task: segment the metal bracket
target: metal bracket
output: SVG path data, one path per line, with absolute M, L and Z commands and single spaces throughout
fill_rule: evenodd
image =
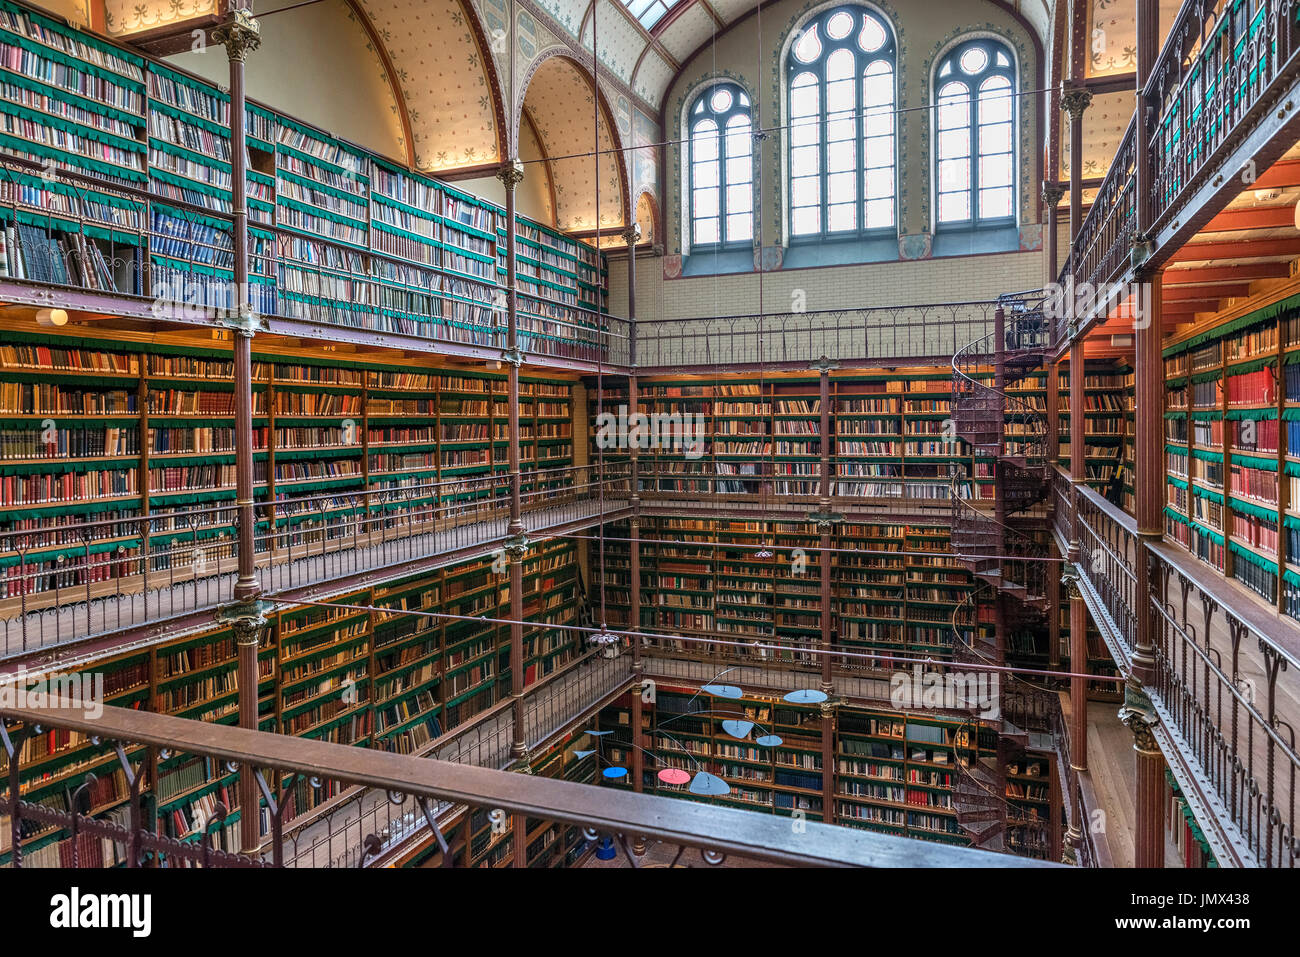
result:
M 825 373 L 839 368 L 838 363 L 823 354 L 820 358 L 812 362 L 809 367 L 810 370 Z
M 1155 245 L 1151 237 L 1143 232 L 1134 235 L 1130 242 L 1130 264 L 1133 269 L 1139 269 L 1153 255 Z
M 516 346 L 511 349 L 503 350 L 500 360 L 504 363 L 518 367 L 522 366 L 525 360 L 525 353 Z
M 816 524 L 819 531 L 827 531 L 836 523 L 842 522 L 845 517 L 841 514 L 830 510 L 829 506 L 823 506 L 823 507 L 806 515 L 807 520 Z
M 234 315 L 225 314 L 221 316 L 220 325 L 241 335 L 251 336 L 256 333 L 269 331 L 269 327 L 263 317 L 259 314 L 247 303 L 241 303 Z
M 524 533 L 520 533 L 504 540 L 502 544 L 502 550 L 509 561 L 517 563 L 523 561 L 532 544 Z

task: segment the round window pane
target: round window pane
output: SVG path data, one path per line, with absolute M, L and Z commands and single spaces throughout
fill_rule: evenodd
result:
M 821 54 L 822 46 L 818 33 L 817 27 L 813 26 L 802 35 L 794 47 L 794 55 L 800 62 L 807 63 L 814 61 Z
M 872 53 L 883 47 L 887 39 L 887 35 L 883 26 L 876 18 L 864 14 L 862 27 L 858 37 L 858 45 L 865 52 Z
M 979 47 L 972 47 L 962 54 L 960 58 L 961 68 L 968 74 L 976 74 L 982 71 L 988 64 L 988 57 L 985 51 Z
M 730 109 L 732 102 L 732 95 L 726 88 L 718 88 L 712 95 L 710 101 L 710 105 L 713 111 L 719 113 L 723 113 Z
M 838 40 L 844 38 L 849 34 L 853 26 L 853 19 L 849 13 L 842 11 L 836 13 L 827 21 L 826 30 L 829 37 Z

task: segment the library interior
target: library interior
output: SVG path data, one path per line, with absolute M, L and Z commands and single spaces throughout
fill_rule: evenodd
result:
M 1271 0 L 0 0 L 0 869 L 805 867 L 1293 869 L 1300 864 L 1300 3 Z

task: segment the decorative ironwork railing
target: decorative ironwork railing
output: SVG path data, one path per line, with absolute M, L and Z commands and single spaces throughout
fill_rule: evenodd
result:
M 234 599 L 236 506 L 224 504 L 127 518 L 0 533 L 0 554 L 12 559 L 0 604 L 0 657 L 116 631 L 211 608 Z M 372 571 L 399 573 L 421 560 L 480 554 L 507 536 L 510 477 L 498 475 L 325 494 L 258 504 L 254 544 L 257 577 L 267 595 Z M 525 472 L 521 503 L 526 530 L 535 532 L 589 522 L 600 516 L 602 494 L 606 514 L 617 514 L 629 498 L 629 465 L 613 462 L 602 471 L 591 465 Z
M 1182 5 L 1143 93 L 1160 111 L 1149 147 L 1154 189 L 1140 201 L 1149 203 L 1152 224 L 1159 229 L 1175 213 L 1187 192 L 1215 162 L 1224 146 L 1240 138 L 1247 124 L 1272 113 L 1265 108 L 1273 81 L 1295 72 L 1292 60 L 1300 33 L 1294 0 L 1264 0 L 1258 3 L 1223 4 L 1217 0 L 1193 0 Z M 1247 186 L 1255 177 L 1243 168 L 1241 182 Z
M 1236 843 L 1243 860 L 1263 866 L 1300 866 L 1300 843 L 1297 839 L 1297 775 L 1300 771 L 1294 728 L 1300 717 L 1293 710 L 1300 692 L 1300 629 L 1259 608 L 1258 600 L 1239 587 L 1205 570 L 1196 560 L 1169 542 L 1140 540 L 1135 521 L 1092 490 L 1077 485 L 1079 508 L 1073 519 L 1080 535 L 1080 575 L 1107 620 L 1097 622 L 1108 633 L 1125 668 L 1131 663 L 1136 643 L 1138 614 L 1153 616 L 1155 677 L 1146 689 L 1176 747 L 1226 809 L 1225 833 L 1238 835 Z M 1138 593 L 1136 567 L 1143 559 L 1149 563 L 1151 594 Z
M 705 862 L 718 865 L 729 855 L 789 866 L 1038 866 L 1042 864 L 960 848 L 812 822 L 796 834 L 779 818 L 737 809 L 698 806 L 692 802 L 486 768 L 406 756 L 111 707 L 92 720 L 76 707 L 56 706 L 38 710 L 2 710 L 7 787 L 0 802 L 14 848 L 21 848 L 24 821 L 73 833 L 71 866 L 196 867 L 282 866 L 285 862 L 284 820 L 297 782 L 322 785 L 331 782 L 368 789 L 396 803 L 411 800 L 440 851 L 443 866 L 453 866 L 474 851 L 461 840 L 449 843 L 442 829 L 448 807 L 497 813 L 496 821 L 512 816 L 579 827 L 588 841 L 610 834 L 635 867 L 641 859 L 632 846 L 640 840 L 699 850 Z M 256 858 L 214 846 L 214 835 L 229 835 L 232 807 L 218 806 L 194 841 L 159 836 L 142 794 L 160 752 L 172 757 L 191 756 L 254 775 L 261 797 L 267 845 Z M 111 821 L 80 812 L 78 802 L 65 811 L 22 800 L 18 754 L 36 727 L 62 729 L 97 740 L 96 747 L 116 760 L 130 787 L 123 820 Z M 385 860 L 388 850 L 378 833 L 363 838 L 361 864 Z M 11 865 L 20 866 L 22 854 L 11 855 Z
M 637 320 L 637 369 L 643 373 L 708 370 L 721 366 L 806 366 L 824 357 L 843 362 L 895 359 L 944 361 L 968 343 L 991 332 L 997 300 L 850 309 L 666 320 Z

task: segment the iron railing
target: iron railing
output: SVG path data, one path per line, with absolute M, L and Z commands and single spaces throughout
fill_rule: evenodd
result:
M 0 657 L 116 631 L 206 609 L 232 600 L 236 569 L 234 530 L 237 518 L 234 504 L 220 504 L 112 520 L 106 519 L 0 533 L 0 553 L 15 559 L 3 584 L 7 596 L 0 605 Z M 257 578 L 268 595 L 373 571 L 401 574 L 418 561 L 473 556 L 504 540 L 507 534 L 510 476 L 496 475 L 323 494 L 261 503 L 254 539 Z M 526 472 L 521 500 L 525 526 L 532 533 L 600 520 L 616 514 L 627 503 L 629 467 L 624 463 L 605 467 L 579 466 Z
M 703 860 L 714 865 L 731 855 L 784 866 L 1037 866 L 1032 862 L 810 821 L 796 834 L 783 819 L 736 809 L 703 806 L 675 799 L 346 746 L 109 707 L 96 720 L 67 705 L 38 709 L 1 711 L 8 783 L 0 809 L 8 818 L 10 840 L 20 849 L 24 822 L 71 833 L 71 852 L 62 864 L 74 866 L 178 867 L 277 866 L 285 864 L 284 820 L 297 782 L 336 782 L 386 795 L 393 803 L 413 801 L 446 866 L 468 856 L 462 842 L 451 846 L 444 835 L 445 807 L 488 811 L 496 821 L 551 821 L 580 828 L 590 841 L 609 834 L 636 867 L 641 857 L 632 847 L 638 840 L 700 850 Z M 192 840 L 159 836 L 142 796 L 151 765 L 165 750 L 169 758 L 188 756 L 210 759 L 214 765 L 253 774 L 261 795 L 270 840 L 256 858 L 212 845 L 227 834 L 232 808 L 219 806 Z M 81 793 L 67 810 L 23 801 L 18 754 L 36 727 L 62 729 L 97 740 L 95 747 L 114 757 L 129 786 L 121 821 L 91 816 L 80 810 Z M 361 865 L 392 858 L 378 833 L 363 839 Z M 9 856 L 13 867 L 22 864 L 20 853 Z
M 1300 629 L 1260 607 L 1258 600 L 1244 589 L 1205 571 L 1201 564 L 1177 546 L 1161 541 L 1142 541 L 1133 519 L 1086 486 L 1075 486 L 1080 508 L 1074 518 L 1080 545 L 1079 573 L 1097 623 L 1126 671 L 1136 648 L 1138 615 L 1153 616 L 1155 677 L 1145 687 L 1175 748 L 1226 809 L 1221 825 L 1244 861 L 1262 866 L 1296 867 L 1300 861 L 1300 843 L 1297 839 L 1296 778 L 1300 765 L 1293 728 L 1300 719 L 1292 704 L 1300 698 Z M 1151 592 L 1141 596 L 1137 586 L 1137 562 L 1147 560 Z
M 992 330 L 997 300 L 978 301 L 718 317 L 637 321 L 637 368 L 646 374 L 712 369 L 723 366 L 806 367 L 824 357 L 840 362 L 931 359 L 941 361 Z

